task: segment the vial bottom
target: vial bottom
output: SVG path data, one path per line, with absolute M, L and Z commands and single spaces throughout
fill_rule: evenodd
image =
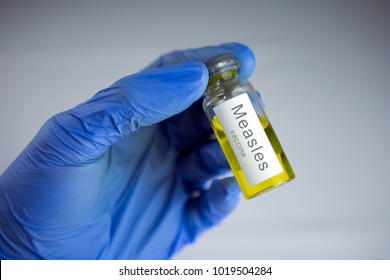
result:
M 248 183 L 244 173 L 241 168 L 239 163 L 232 149 L 224 131 L 216 116 L 213 117 L 211 125 L 218 141 L 223 151 L 245 198 L 249 199 L 273 189 L 295 178 L 295 175 L 279 141 L 270 123 L 262 116 L 258 116 L 264 130 L 283 169 L 283 172 L 268 179 L 251 186 Z

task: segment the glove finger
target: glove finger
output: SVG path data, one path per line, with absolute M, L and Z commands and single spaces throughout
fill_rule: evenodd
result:
M 182 159 L 179 163 L 180 168 L 179 171 L 187 190 L 190 194 L 195 191 L 205 189 L 211 180 L 221 176 L 232 175 L 227 161 L 218 142 L 214 140 L 193 150 Z
M 140 127 L 155 124 L 183 111 L 200 98 L 206 87 L 208 78 L 205 66 L 198 62 L 188 62 L 151 70 L 140 73 L 123 78 L 115 83 L 110 87 L 101 91 L 88 101 L 68 111 L 59 114 L 50 119 L 33 141 L 33 145 L 37 148 L 36 156 L 53 164 L 81 164 L 96 160 L 114 143 Z
M 240 195 L 240 190 L 234 177 L 230 177 L 219 180 L 215 180 L 208 191 L 203 192 L 199 197 L 190 199 L 186 206 L 186 225 L 183 240 L 184 243 L 189 243 L 195 240 L 197 236 L 207 229 L 208 229 L 218 224 L 237 206 Z
M 253 74 L 256 64 L 255 57 L 251 49 L 245 45 L 238 43 L 233 42 L 231 43 L 227 43 L 216 46 L 208 46 L 199 48 L 184 50 L 174 51 L 167 54 L 163 55 L 145 69 L 155 68 L 159 67 L 173 64 L 186 61 L 198 61 L 205 62 L 210 59 L 223 53 L 232 53 L 236 57 L 240 64 L 240 69 L 239 74 L 243 79 L 247 79 Z
M 168 119 L 161 124 L 162 129 L 172 145 L 181 150 L 185 150 L 192 149 L 197 145 L 209 142 L 213 138 L 214 138 L 212 129 L 203 110 L 202 101 L 204 100 L 198 100 L 189 108 L 183 112 Z

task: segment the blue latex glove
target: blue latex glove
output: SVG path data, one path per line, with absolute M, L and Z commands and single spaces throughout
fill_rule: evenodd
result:
M 226 173 L 229 169 L 218 143 L 210 138 L 211 129 L 201 108 L 201 98 L 208 81 L 208 74 L 203 62 L 221 53 L 232 52 L 241 64 L 241 76 L 246 79 L 252 74 L 255 64 L 253 53 L 245 46 L 234 43 L 182 51 L 176 51 L 163 56 L 145 70 L 137 74 L 122 78 L 111 86 L 99 92 L 89 100 L 48 120 L 32 141 L 4 173 L 0 178 L 0 258 L 6 259 L 168 259 L 186 244 L 193 242 L 200 233 L 217 224 L 236 206 L 240 193 L 234 178 L 216 179 L 219 175 Z M 205 187 L 212 180 L 210 188 Z

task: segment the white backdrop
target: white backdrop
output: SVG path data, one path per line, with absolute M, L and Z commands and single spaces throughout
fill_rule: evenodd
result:
M 283 187 L 249 201 L 242 199 L 237 210 L 219 226 L 200 237 L 198 241 L 177 255 L 176 259 L 390 259 L 390 184 L 388 178 L 389 171 L 390 69 L 390 6 L 388 1 L 229 1 L 157 1 L 0 1 L 0 129 L 1 133 L 0 172 L 3 172 L 51 115 L 75 106 L 121 77 L 138 71 L 160 55 L 171 50 L 235 41 L 249 45 L 256 54 L 257 68 L 251 81 L 262 94 L 268 114 L 296 173 L 297 179 Z

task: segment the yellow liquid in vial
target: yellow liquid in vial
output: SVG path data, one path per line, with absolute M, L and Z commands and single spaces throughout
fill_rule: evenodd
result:
M 266 119 L 261 116 L 258 116 L 264 130 L 283 169 L 283 172 L 268 179 L 251 186 L 248 183 L 246 178 L 232 149 L 224 131 L 216 116 L 214 116 L 212 120 L 212 127 L 218 141 L 224 153 L 236 179 L 245 198 L 249 199 L 281 185 L 296 177 L 274 131 L 270 123 Z

